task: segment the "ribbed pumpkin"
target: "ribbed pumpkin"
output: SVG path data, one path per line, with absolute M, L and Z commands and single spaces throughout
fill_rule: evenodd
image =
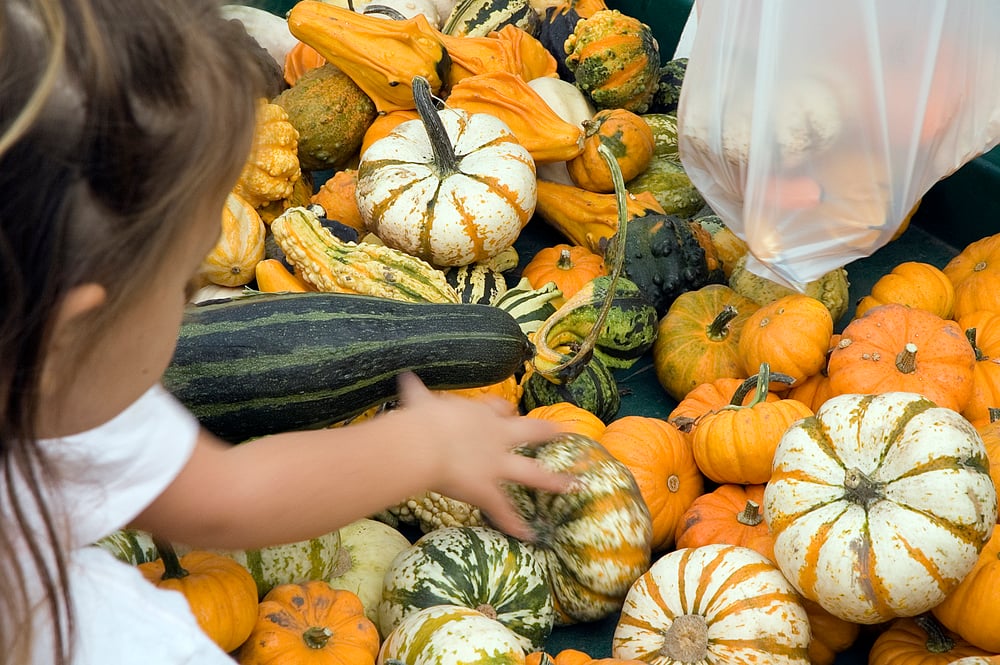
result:
M 457 605 L 476 610 L 497 621 L 524 638 L 535 648 L 541 648 L 552 629 L 554 622 L 553 601 L 545 570 L 533 552 L 516 539 L 489 527 L 444 527 L 427 533 L 395 557 L 384 576 L 382 597 L 378 611 L 380 632 L 386 636 L 407 617 L 422 609 L 436 605 Z
M 560 431 L 580 434 L 599 441 L 606 428 L 605 423 L 593 413 L 575 404 L 568 402 L 558 402 L 553 404 L 535 407 L 526 413 L 527 417 L 536 418 L 555 423 L 560 427 Z
M 969 342 L 973 347 L 976 361 L 974 366 L 972 382 L 973 386 L 972 393 L 961 414 L 976 426 L 990 422 L 989 408 L 1000 406 L 1000 313 L 982 310 L 962 316 L 958 321 L 959 328 L 964 331 Z
M 775 451 L 772 474 L 764 493 L 764 517 L 775 538 L 775 559 L 784 574 L 804 596 L 815 601 L 837 617 L 863 624 L 879 623 L 900 616 L 914 616 L 933 608 L 970 573 L 997 520 L 997 494 L 990 477 L 983 441 L 969 423 L 957 413 L 914 393 L 893 392 L 876 395 L 845 394 L 829 399 L 814 416 L 798 421 L 787 430 Z
M 676 529 L 688 507 L 704 490 L 704 480 L 694 460 L 690 442 L 684 434 L 665 420 L 646 416 L 631 415 L 616 419 L 607 426 L 599 442 L 617 459 L 626 465 L 635 479 L 652 518 L 652 552 L 661 552 L 673 547 Z
M 911 261 L 896 265 L 889 273 L 879 278 L 872 287 L 871 291 L 858 302 L 854 316 L 859 317 L 874 307 L 892 302 L 930 311 L 945 319 L 951 319 L 955 300 L 955 291 L 952 282 L 942 270 L 928 263 Z
M 838 654 L 848 650 L 858 640 L 861 630 L 859 624 L 842 619 L 833 615 L 813 601 L 803 598 L 799 599 L 805 609 L 810 622 L 811 636 L 808 653 L 811 665 L 834 665 Z
M 552 300 L 553 304 L 558 307 L 596 277 L 609 274 L 604 262 L 604 257 L 583 246 L 561 243 L 559 244 L 540 248 L 522 269 L 522 276 L 528 279 L 532 287 L 536 289 L 540 288 L 549 282 L 554 282 L 563 295 Z
M 989 460 L 990 475 L 996 487 L 1000 489 L 1000 407 L 993 407 L 990 412 L 990 421 L 977 426 L 977 430 L 984 442 Z
M 956 634 L 944 628 L 930 615 L 922 615 L 917 617 L 897 619 L 877 637 L 871 648 L 868 661 L 869 665 L 952 665 L 960 659 L 972 657 L 987 657 L 991 654 L 970 644 Z
M 723 284 L 709 284 L 696 290 L 683 293 L 676 298 L 659 322 L 657 336 L 652 350 L 654 367 L 660 384 L 670 396 L 679 401 L 698 385 L 726 377 L 743 379 L 747 376 L 739 349 L 739 340 L 745 323 L 760 306 Z
M 840 341 L 841 337 L 840 333 L 835 333 L 831 337 L 827 354 L 827 364 L 816 373 L 794 384 L 787 392 L 788 397 L 802 402 L 815 412 L 824 402 L 835 394 L 830 384 L 828 366 L 829 356 Z
M 952 316 L 959 318 L 973 311 L 981 310 L 1000 311 L 1000 234 L 995 234 L 983 238 L 968 245 L 947 263 L 943 269 L 944 274 L 948 276 L 955 288 L 955 304 Z
M 252 633 L 237 653 L 237 661 L 242 665 L 255 665 L 351 663 L 355 665 L 374 665 L 379 647 L 379 637 L 375 624 L 365 616 L 364 608 L 357 595 L 349 591 L 334 589 L 323 580 L 314 580 L 298 584 L 280 585 L 271 590 L 260 603 L 257 621 Z
M 356 198 L 365 224 L 386 244 L 440 266 L 460 266 L 489 258 L 510 247 L 534 211 L 536 199 L 535 162 L 498 118 L 482 113 L 470 114 L 455 109 L 435 110 L 427 82 L 416 79 L 413 84 L 420 120 L 400 124 L 386 137 L 372 144 L 363 154 L 359 165 Z
M 772 371 L 788 375 L 798 382 L 820 371 L 827 363 L 827 354 L 834 323 L 828 308 L 818 299 L 802 294 L 790 294 L 762 306 L 750 315 L 744 324 L 738 345 L 747 375 L 751 374 L 764 362 L 768 363 Z
M 512 485 L 508 490 L 521 515 L 534 529 L 536 536 L 534 545 L 548 572 L 556 607 L 556 625 L 597 620 L 618 611 L 630 585 L 648 568 L 651 557 L 652 524 L 650 514 L 634 478 L 625 465 L 617 460 L 601 445 L 589 437 L 565 432 L 538 446 L 519 448 L 519 453 L 537 460 L 547 469 L 575 475 L 576 486 L 566 493 L 558 495 Z
M 761 554 L 748 548 L 721 544 L 675 550 L 658 559 L 636 582 L 629 592 L 613 636 L 612 655 L 617 658 L 630 658 L 652 663 L 702 663 L 706 665 L 726 665 L 732 663 L 766 663 L 770 665 L 808 665 L 807 649 L 810 637 L 808 619 L 795 591 L 776 567 Z
M 975 646 L 994 654 L 1000 654 L 1000 614 L 996 610 L 1000 601 L 1000 527 L 994 526 L 991 536 L 972 570 L 948 596 L 932 610 L 936 618 L 945 626 Z
M 747 547 L 760 553 L 770 560 L 774 560 L 773 539 L 760 511 L 763 501 L 764 484 L 744 485 L 728 483 L 721 485 L 695 499 L 681 517 L 676 530 L 676 545 L 677 549 L 713 544 L 727 544 Z
M 337 172 L 323 183 L 311 198 L 311 202 L 322 206 L 326 218 L 335 220 L 356 230 L 361 237 L 367 232 L 356 201 L 355 195 L 357 180 L 357 171 L 353 169 L 344 169 Z
M 958 324 L 927 311 L 891 303 L 869 310 L 863 317 L 851 321 L 843 330 L 841 339 L 829 356 L 828 371 L 833 392 L 837 394 L 856 393 L 860 394 L 898 391 L 918 393 L 940 405 L 961 412 L 972 396 L 975 354 Z
M 622 108 L 600 110 L 584 123 L 583 152 L 566 162 L 569 177 L 575 185 L 590 191 L 606 193 L 615 191 L 609 168 L 597 151 L 598 146 L 605 145 L 609 147 L 618 163 L 623 178 L 628 181 L 643 172 L 652 159 L 655 146 L 652 128 L 637 114 Z
M 642 665 L 644 661 L 611 658 L 607 657 L 594 657 L 587 653 L 578 649 L 566 648 L 553 655 L 540 651 L 529 653 L 526 659 L 526 665 Z
M 745 380 L 734 378 L 725 377 L 698 385 L 686 395 L 668 415 L 668 421 L 685 433 L 691 434 L 696 428 L 699 421 L 705 416 L 730 404 Z M 740 391 L 743 400 L 741 405 L 748 405 L 756 398 L 753 392 Z M 769 402 L 775 402 L 783 398 L 770 390 L 765 399 Z
M 202 278 L 214 284 L 233 287 L 246 285 L 254 279 L 256 265 L 265 257 L 265 248 L 264 244 L 266 228 L 257 211 L 245 200 L 237 194 L 229 193 L 221 218 L 221 234 L 216 244 L 203 261 L 199 271 Z
M 524 665 L 527 645 L 525 640 L 499 622 L 473 609 L 455 605 L 439 605 L 422 609 L 408 616 L 382 642 L 377 661 L 378 665 L 401 663 L 408 665 Z

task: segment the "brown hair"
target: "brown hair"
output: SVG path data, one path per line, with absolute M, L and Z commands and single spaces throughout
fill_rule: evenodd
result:
M 26 585 L 43 584 L 53 624 L 57 663 L 71 660 L 72 614 L 69 610 L 66 560 L 60 546 L 61 535 L 42 499 L 51 473 L 34 443 L 39 396 L 39 378 L 55 309 L 69 289 L 84 282 L 100 282 L 108 292 L 107 318 L 137 295 L 145 275 L 161 263 L 172 239 L 211 195 L 221 199 L 234 184 L 251 144 L 255 102 L 264 89 L 259 65 L 247 53 L 251 43 L 240 25 L 222 19 L 211 0 L 147 0 L 124 4 L 117 0 L 4 0 L 0 9 L 0 224 L 0 500 L 0 662 L 22 662 L 31 646 Z M 47 530 L 33 533 L 29 516 L 42 514 Z

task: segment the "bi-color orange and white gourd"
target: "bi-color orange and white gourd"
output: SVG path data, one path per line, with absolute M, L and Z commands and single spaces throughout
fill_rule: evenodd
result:
M 764 517 L 775 537 L 775 559 L 783 573 L 801 593 L 838 617 L 863 624 L 875 624 L 901 616 L 917 616 L 938 604 L 970 573 L 997 520 L 997 494 L 991 478 L 985 445 L 971 424 L 957 413 L 914 393 L 891 392 L 874 395 L 847 394 L 828 399 L 815 415 L 793 424 L 781 439 L 774 456 L 773 473 L 764 493 Z

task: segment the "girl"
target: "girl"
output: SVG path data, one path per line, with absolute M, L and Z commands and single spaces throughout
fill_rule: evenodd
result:
M 250 149 L 255 103 L 263 84 L 244 45 L 208 0 L 5 0 L 0 6 L 0 375 L 0 657 L 8 663 L 232 663 L 202 634 L 181 595 L 154 589 L 133 569 L 88 544 L 126 524 L 201 547 L 246 548 L 316 537 L 428 488 L 480 506 L 499 528 L 526 539 L 530 536 L 500 487 L 506 481 L 562 492 L 568 480 L 511 451 L 511 447 L 553 435 L 550 424 L 518 417 L 497 406 L 431 394 L 414 376 L 401 380 L 402 409 L 359 426 L 276 436 L 233 447 L 211 437 L 158 383 L 171 357 L 191 278 L 218 236 L 221 210 Z

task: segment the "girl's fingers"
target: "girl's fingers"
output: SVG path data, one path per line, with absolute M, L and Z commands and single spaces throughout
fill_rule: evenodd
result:
M 519 484 L 554 493 L 563 493 L 571 490 L 576 484 L 576 477 L 571 474 L 556 472 L 546 468 L 534 459 L 513 454 L 506 466 L 504 476 L 508 482 Z

